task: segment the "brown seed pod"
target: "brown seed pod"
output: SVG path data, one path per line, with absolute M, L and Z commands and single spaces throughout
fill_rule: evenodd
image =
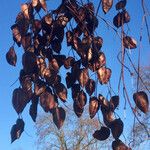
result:
M 12 126 L 10 134 L 11 134 L 11 143 L 12 143 L 17 139 L 19 139 L 21 135 L 24 130 L 24 126 L 25 124 L 23 120 L 21 119 L 17 119 L 16 124 L 15 124 Z
M 121 140 L 118 139 L 112 142 L 112 149 L 115 150 L 132 150 L 132 149 L 125 145 Z
M 20 48 L 21 42 L 21 34 L 19 28 L 17 24 L 13 24 L 15 25 L 11 26 L 12 33 L 13 35 L 13 37 L 14 43 L 15 41 Z
M 92 95 L 95 90 L 95 81 L 93 79 L 89 79 L 85 87 L 86 91 L 89 95 L 90 97 Z
M 56 125 L 59 130 L 63 125 L 66 117 L 66 113 L 64 109 L 61 107 L 56 107 L 53 111 L 52 113 L 53 119 L 54 124 Z
M 78 75 L 80 68 L 81 64 L 81 60 L 77 60 L 79 61 L 75 61 L 72 66 L 71 71 L 72 73 L 76 74 L 76 77 Z
M 32 0 L 32 7 L 38 12 L 39 12 L 41 8 L 41 4 L 40 4 L 39 0 Z
M 25 51 L 28 50 L 29 47 L 30 49 L 32 41 L 31 37 L 31 33 L 27 33 L 26 35 L 22 37 L 21 42 L 22 45 Z
M 67 90 L 65 86 L 63 85 L 65 84 L 59 83 L 54 85 L 55 87 L 55 91 L 58 97 L 64 102 L 66 101 L 67 97 Z
M 75 58 L 70 56 L 66 58 L 64 62 L 64 66 L 67 70 L 68 69 L 74 64 L 75 61 Z
M 105 14 L 110 10 L 113 4 L 113 0 L 102 0 L 102 7 Z
M 136 105 L 143 113 L 147 113 L 148 112 L 149 104 L 148 98 L 147 94 L 143 91 L 141 91 L 134 93 L 133 96 L 134 101 Z
M 57 39 L 53 39 L 55 40 L 51 41 L 51 46 L 54 51 L 55 52 L 59 54 L 61 50 L 62 46 L 61 48 L 61 42 Z
M 45 0 L 39 0 L 40 3 L 43 10 L 47 12 L 47 5 Z
M 116 96 L 112 96 L 110 100 L 110 105 L 111 105 L 113 110 L 114 110 L 118 107 L 119 103 L 119 96 L 115 95 Z
M 34 93 L 36 96 L 40 96 L 44 91 L 45 93 L 46 87 L 46 86 L 44 82 L 40 80 L 38 80 L 38 82 L 37 80 L 35 84 L 34 82 Z
M 102 141 L 107 139 L 110 135 L 110 129 L 106 127 L 102 126 L 100 130 L 96 130 L 93 135 L 93 137 L 97 139 L 98 140 Z
M 11 46 L 9 50 L 6 54 L 6 59 L 9 64 L 13 66 L 16 66 L 17 58 L 17 56 L 14 49 L 14 46 L 12 46 L 12 48 Z
M 103 120 L 106 126 L 110 128 L 111 127 L 111 123 L 115 120 L 114 116 L 114 112 L 109 109 L 108 109 L 105 107 L 101 106 L 102 116 L 103 114 Z
M 76 102 L 74 100 L 73 107 L 74 111 L 78 118 L 80 118 L 84 110 L 84 106 L 83 108 L 80 108 Z
M 32 30 L 34 34 L 38 34 L 41 30 L 42 28 L 41 21 L 37 19 L 34 19 L 32 23 Z
M 73 85 L 76 81 L 76 77 L 73 73 L 67 72 L 66 77 L 66 82 L 67 88 L 69 88 L 73 86 Z
M 98 111 L 99 109 L 99 105 L 100 107 L 98 99 L 95 97 L 91 97 L 89 101 L 89 112 L 91 120 L 93 117 L 94 119 L 94 117 Z
M 78 104 L 78 107 L 82 108 L 86 105 L 87 101 L 87 97 L 85 92 L 82 90 L 78 93 L 78 96 L 76 100 L 75 99 L 77 106 Z
M 126 2 L 128 1 L 124 0 L 120 0 L 120 1 L 116 3 L 115 8 L 116 6 L 116 10 L 124 9 L 126 5 Z
M 18 114 L 22 113 L 22 112 L 26 106 L 29 101 L 27 98 L 26 94 L 22 88 L 16 88 L 13 92 L 12 100 L 12 104 L 15 110 Z
M 59 16 L 57 20 L 57 24 L 62 27 L 66 27 L 67 24 L 69 20 L 69 18 L 63 14 Z
M 87 68 L 83 68 L 82 70 L 81 68 L 79 75 L 78 80 L 81 86 L 84 87 L 85 87 L 85 86 L 87 83 L 89 79 L 89 75 L 88 70 Z
M 25 73 L 29 74 L 33 73 L 37 71 L 37 67 L 36 56 L 34 53 L 30 52 L 28 52 L 28 51 L 24 53 L 22 57 L 22 62 L 23 68 L 25 72 Z
M 80 90 L 80 85 L 78 84 L 73 84 L 71 88 L 72 93 L 72 97 L 75 102 L 78 98 L 78 97 Z
M 29 109 L 29 113 L 33 121 L 36 122 L 37 114 L 38 101 L 38 97 L 36 97 L 32 99 L 32 104 L 31 104 Z
M 121 27 L 124 23 L 128 23 L 130 21 L 130 17 L 129 13 L 125 10 L 123 11 L 118 13 L 113 19 L 113 23 L 117 28 Z
M 67 31 L 66 33 L 67 45 L 68 46 L 72 46 L 73 44 L 73 33 L 71 31 Z
M 100 67 L 102 68 L 98 69 L 97 73 L 99 81 L 101 84 L 107 84 L 111 76 L 111 69 L 104 67 Z
M 25 18 L 22 12 L 19 12 L 21 13 L 17 13 L 19 14 L 17 15 L 15 23 L 17 24 L 19 31 L 20 35 L 22 36 L 26 35 L 27 32 L 29 28 L 29 20 Z
M 24 91 L 28 99 L 32 99 L 31 98 L 33 94 L 32 89 L 32 84 L 31 77 L 28 75 L 26 75 L 22 76 L 24 75 L 20 76 L 20 83 L 22 87 L 22 88 Z
M 120 136 L 122 134 L 124 125 L 121 119 L 120 118 L 118 119 L 114 119 L 116 120 L 112 121 L 110 126 L 112 134 L 115 139 L 118 139 Z
M 103 41 L 102 37 L 97 36 L 97 37 L 94 38 L 93 41 L 92 45 L 94 50 L 99 51 L 101 49 L 103 42 Z
M 40 96 L 40 104 L 41 106 L 44 110 L 46 112 L 50 111 L 57 107 L 58 103 L 57 105 L 57 101 L 55 97 L 51 92 L 50 89 L 45 89 L 47 90 L 43 92 Z
M 31 4 L 30 3 L 26 3 L 21 5 L 21 10 L 25 18 L 29 20 L 33 18 L 33 8 Z
M 125 36 L 123 39 L 123 44 L 125 48 L 130 49 L 135 49 L 137 46 L 137 41 L 133 38 L 129 36 Z

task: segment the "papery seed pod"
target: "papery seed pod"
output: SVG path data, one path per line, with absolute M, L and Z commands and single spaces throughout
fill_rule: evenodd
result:
M 87 97 L 85 92 L 82 90 L 81 90 L 78 95 L 77 99 L 75 100 L 77 105 L 78 105 L 78 107 L 82 108 L 86 105 L 87 101 Z
M 26 3 L 21 5 L 21 10 L 24 15 L 25 18 L 29 20 L 32 19 L 33 15 L 33 9 L 30 3 Z
M 98 111 L 99 109 L 99 105 L 100 107 L 98 99 L 95 97 L 91 97 L 89 101 L 89 112 L 91 120 L 93 117 L 94 119 L 94 117 Z
M 65 59 L 64 63 L 64 67 L 67 69 L 68 69 L 74 64 L 75 60 L 75 58 L 70 56 L 69 57 Z
M 102 141 L 107 139 L 110 135 L 110 129 L 106 127 L 102 126 L 100 130 L 96 130 L 93 135 L 93 137 L 97 139 L 98 140 Z
M 78 80 L 81 86 L 84 87 L 85 87 L 85 86 L 87 83 L 89 79 L 89 75 L 88 70 L 87 68 L 83 68 L 85 69 L 81 69 L 79 75 Z
M 143 113 L 147 113 L 148 112 L 149 104 L 148 98 L 147 94 L 143 91 L 141 91 L 134 93 L 133 96 L 134 101 L 136 105 Z
M 73 107 L 74 111 L 78 118 L 80 118 L 84 110 L 84 107 L 82 108 L 79 107 L 75 101 L 73 104 Z
M 45 0 L 39 0 L 40 3 L 43 10 L 47 12 L 47 5 Z
M 17 133 L 18 129 L 17 130 L 17 126 L 18 125 L 14 124 L 11 129 L 11 133 L 10 131 L 11 137 L 11 143 L 13 143 L 16 139 L 20 138 L 19 137 Z
M 34 34 L 38 34 L 41 30 L 42 28 L 41 21 L 37 19 L 34 19 L 32 25 L 32 30 Z
M 65 84 L 59 83 L 55 85 L 55 91 L 58 97 L 64 102 L 67 100 L 67 90 L 65 86 L 63 85 Z
M 77 37 L 73 37 L 73 43 L 72 48 L 77 51 L 78 55 L 79 53 L 78 52 L 82 47 L 81 39 Z
M 101 69 L 98 69 L 97 73 L 99 81 L 101 84 L 107 84 L 111 76 L 111 69 L 103 67 L 99 68 Z
M 22 88 L 24 91 L 28 99 L 32 99 L 31 98 L 33 94 L 32 89 L 32 84 L 31 77 L 28 75 L 23 75 L 25 76 L 21 76 L 19 77 L 21 86 L 22 86 Z
M 113 22 L 114 26 L 118 27 L 117 28 L 121 27 L 123 20 L 122 22 L 123 18 L 122 20 L 122 14 L 120 12 L 113 18 Z
M 61 48 L 61 42 L 57 39 L 53 39 L 55 40 L 51 41 L 51 46 L 54 51 L 55 52 L 59 54 L 61 50 L 62 46 Z
M 102 37 L 97 36 L 97 37 L 94 38 L 93 41 L 92 45 L 94 50 L 99 51 L 101 49 L 103 42 L 103 41 Z
M 63 14 L 64 15 L 60 15 L 57 20 L 58 25 L 64 27 L 66 26 L 69 20 L 68 17 Z
M 12 126 L 10 134 L 11 134 L 11 143 L 12 143 L 17 139 L 19 139 L 21 135 L 24 130 L 24 125 L 25 125 L 23 120 L 21 119 L 17 119 L 16 124 L 15 124 Z
M 17 56 L 14 49 L 14 46 L 12 46 L 12 48 L 11 46 L 9 50 L 6 54 L 6 59 L 9 64 L 13 66 L 16 66 L 17 58 Z
M 27 51 L 29 47 L 30 48 L 32 43 L 31 34 L 32 33 L 27 33 L 26 35 L 22 37 L 21 42 L 22 45 L 25 51 Z
M 24 130 L 25 123 L 24 123 L 23 119 L 18 118 L 16 121 L 16 124 L 18 128 L 19 128 L 22 133 Z
M 32 0 L 32 7 L 38 12 L 39 12 L 41 8 L 41 4 L 40 4 L 39 0 Z
M 115 95 L 116 96 L 112 96 L 110 100 L 110 104 L 112 105 L 113 110 L 114 110 L 118 107 L 119 103 L 119 96 Z
M 22 36 L 26 35 L 27 32 L 29 28 L 29 20 L 25 18 L 22 12 L 19 12 L 21 13 L 17 13 L 19 14 L 17 15 L 15 23 L 17 24 L 19 31 L 20 35 Z
M 77 25 L 73 30 L 73 32 L 69 31 L 71 32 L 73 36 L 78 37 L 80 37 L 82 35 L 82 31 L 79 25 Z M 66 33 L 67 33 L 67 32 L 66 31 Z
M 129 14 L 125 9 L 122 13 L 123 18 L 124 20 L 123 19 L 124 23 L 126 23 L 130 22 L 130 15 Z
M 110 128 L 111 127 L 111 123 L 115 120 L 114 116 L 114 112 L 110 110 L 105 107 L 101 106 L 102 116 L 103 114 L 103 120 L 106 126 Z
M 66 77 L 66 82 L 67 88 L 69 88 L 73 86 L 73 85 L 76 81 L 76 77 L 73 73 L 67 72 Z
M 77 60 L 79 61 L 75 61 L 72 66 L 71 71 L 73 73 L 77 75 L 75 76 L 78 76 L 80 69 L 81 64 L 81 60 Z
M 51 93 L 50 89 L 48 89 L 40 95 L 40 104 L 42 108 L 43 108 L 45 112 L 47 112 L 57 107 L 58 103 L 57 105 L 57 100 L 56 100 L 54 95 Z
M 112 142 L 112 149 L 115 150 L 132 150 L 132 149 L 125 145 L 121 140 L 118 139 Z
M 110 110 L 110 103 L 103 95 L 99 94 L 98 98 L 100 105 L 106 109 L 106 110 Z
M 127 0 L 126 2 L 126 0 L 119 0 L 121 1 L 117 2 L 116 6 L 115 4 L 116 10 L 124 9 L 126 5 Z
M 57 62 L 60 68 L 62 65 L 63 65 L 66 58 L 66 56 L 64 55 L 53 55 L 53 58 L 56 59 Z
M 38 97 L 36 97 L 32 99 L 32 104 L 31 104 L 29 109 L 29 113 L 33 121 L 36 122 L 37 114 L 38 100 L 39 100 Z
M 46 87 L 46 85 L 43 81 L 39 80 L 38 81 L 37 80 L 35 84 L 34 82 L 34 93 L 36 96 L 40 96 L 44 91 L 45 93 Z
M 113 0 L 102 0 L 102 7 L 105 14 L 110 10 L 113 4 Z
M 93 79 L 89 79 L 85 87 L 86 91 L 89 95 L 90 97 L 92 95 L 95 90 L 95 81 Z
M 33 73 L 37 71 L 37 67 L 36 56 L 34 53 L 30 52 L 29 53 L 28 51 L 24 53 L 22 57 L 22 63 L 24 71 L 28 74 L 29 74 Z
M 26 106 L 29 101 L 27 98 L 27 97 L 23 89 L 21 88 L 17 88 L 13 91 L 12 100 L 12 104 L 15 110 L 18 114 L 22 113 L 22 112 Z
M 120 136 L 122 134 L 124 125 L 121 119 L 120 118 L 118 119 L 114 119 L 116 120 L 112 121 L 110 126 L 112 134 L 115 139 L 118 139 Z
M 43 22 L 44 20 L 44 23 L 48 24 L 46 25 L 51 25 L 53 20 L 51 14 L 48 14 L 44 16 L 42 20 Z
M 137 46 L 137 41 L 133 38 L 129 36 L 125 36 L 124 38 L 123 36 L 123 44 L 125 48 L 131 49 L 135 49 Z
M 67 31 L 66 33 L 67 45 L 67 46 L 71 46 L 73 43 L 73 33 L 71 31 Z
M 96 62 L 95 61 L 96 65 L 96 70 L 106 65 L 106 58 L 104 53 L 103 52 L 99 52 L 98 54 L 98 58 Z
M 56 125 L 59 130 L 63 125 L 66 117 L 66 113 L 64 109 L 61 107 L 56 107 L 53 111 L 52 113 L 53 119 L 54 124 Z
M 55 35 L 61 44 L 63 41 L 65 32 L 63 27 L 59 27 L 59 32 L 56 28 L 55 31 L 56 29 L 55 34 Z
M 12 33 L 13 35 L 13 37 L 14 43 L 15 41 L 20 48 L 21 42 L 21 36 L 19 28 L 17 24 L 13 24 L 15 25 L 11 26 Z
M 113 19 L 113 23 L 117 28 L 121 27 L 124 23 L 128 23 L 130 21 L 130 17 L 129 13 L 125 10 L 120 13 L 120 11 Z
M 78 97 L 80 90 L 80 85 L 79 84 L 76 84 L 72 85 L 71 89 L 72 93 L 72 97 L 75 102 L 78 98 Z

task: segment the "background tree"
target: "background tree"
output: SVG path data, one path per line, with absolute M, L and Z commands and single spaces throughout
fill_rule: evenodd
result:
M 109 137 L 105 142 L 96 140 L 92 135 L 93 134 L 95 130 L 100 129 L 100 125 L 98 120 L 96 118 L 92 119 L 89 118 L 88 108 L 86 106 L 86 109 L 84 113 L 81 118 L 77 118 L 73 110 L 66 108 L 67 114 L 68 114 L 65 122 L 63 127 L 59 130 L 57 128 L 53 122 L 52 116 L 49 114 L 44 114 L 42 113 L 38 116 L 36 124 L 36 130 L 37 140 L 36 144 L 38 149 L 47 150 L 51 149 L 52 150 L 90 150 L 95 149 L 93 150 L 98 150 L 101 148 L 105 148 L 110 149 L 111 147 L 110 141 L 112 140 L 112 137 Z
M 138 149 L 142 143 L 145 143 L 150 146 L 150 137 L 146 134 L 145 133 L 145 129 L 142 124 L 144 124 L 146 128 L 147 128 L 149 133 L 150 133 L 150 111 L 145 115 L 141 114 L 143 113 L 137 109 L 136 110 L 138 115 L 140 119 L 141 123 L 140 123 L 135 120 L 134 121 L 133 128 L 130 133 L 129 138 L 130 136 L 130 143 L 134 149 Z M 140 72 L 139 70 L 139 74 L 137 77 L 136 72 L 134 77 L 135 83 L 135 87 L 137 87 L 138 85 L 139 91 L 148 90 L 150 90 L 150 67 L 148 66 L 142 66 L 139 68 Z M 150 96 L 149 94 L 148 92 L 148 96 Z

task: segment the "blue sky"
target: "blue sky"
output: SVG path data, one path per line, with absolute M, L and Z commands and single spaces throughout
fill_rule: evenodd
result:
M 14 23 L 16 15 L 20 10 L 20 4 L 25 2 L 25 0 L 1 0 L 0 5 L 0 69 L 0 128 L 0 149 L 7 150 L 36 150 L 35 143 L 35 133 L 34 124 L 28 114 L 29 105 L 23 113 L 23 117 L 26 124 L 25 127 L 25 132 L 22 134 L 21 139 L 16 141 L 12 144 L 10 144 L 10 131 L 11 127 L 15 122 L 17 118 L 17 115 L 12 106 L 11 101 L 12 94 L 13 90 L 19 86 L 19 82 L 17 82 L 11 87 L 12 83 L 15 82 L 18 77 L 21 66 L 21 55 L 23 51 L 22 48 L 15 47 L 18 57 L 17 66 L 13 67 L 7 64 L 5 57 L 5 55 L 9 48 L 13 43 L 10 27 Z M 117 60 L 116 56 L 119 51 L 120 47 L 120 43 L 116 34 L 111 28 L 107 28 L 106 24 L 100 19 L 100 26 L 97 30 L 97 34 L 103 37 L 104 43 L 102 48 L 106 56 L 107 60 L 107 66 L 112 68 L 112 74 L 111 83 L 113 88 L 117 93 L 117 87 L 120 70 L 120 65 Z M 128 24 L 130 29 L 129 34 L 139 41 L 140 28 L 142 20 L 141 8 L 140 3 L 134 0 L 129 0 L 126 8 L 130 14 L 131 18 L 131 22 Z M 143 32 L 144 37 L 142 41 L 142 49 L 141 51 L 142 55 L 141 60 L 141 64 L 146 65 L 150 65 L 150 46 L 149 46 L 146 34 L 146 30 L 144 27 Z M 127 133 L 128 129 L 130 129 L 131 125 L 129 122 L 132 122 L 132 115 L 129 106 L 127 105 L 128 110 L 127 111 L 127 117 L 125 121 L 125 128 L 124 132 Z M 101 9 L 98 14 L 107 19 L 112 23 L 113 18 L 117 13 L 114 8 L 105 16 Z M 125 78 L 127 82 L 127 87 L 132 102 L 132 93 L 134 90 L 132 87 L 130 74 L 126 73 Z M 137 63 L 137 57 L 138 49 L 134 49 L 130 56 L 135 64 Z M 118 111 L 121 115 L 120 116 L 123 120 L 123 108 L 124 100 L 121 96 L 121 104 Z M 49 0 L 48 3 L 50 7 L 54 7 L 60 3 L 58 0 L 54 1 Z M 105 88 L 101 86 L 99 86 L 98 92 L 106 95 Z M 145 0 L 147 5 L 146 6 L 150 11 L 150 5 L 149 0 Z M 132 70 L 132 68 L 127 60 L 126 63 Z M 97 0 L 93 0 L 93 1 L 97 7 Z M 148 20 L 149 24 L 150 26 L 150 20 Z M 66 49 L 65 45 L 63 48 Z

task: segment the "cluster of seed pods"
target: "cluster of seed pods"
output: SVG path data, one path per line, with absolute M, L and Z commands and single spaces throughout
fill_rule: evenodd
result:
M 21 5 L 21 12 L 17 15 L 15 23 L 11 28 L 14 42 L 20 47 L 22 46 L 24 52 L 22 56 L 22 69 L 19 76 L 20 86 L 13 91 L 12 102 L 15 111 L 20 115 L 28 103 L 31 102 L 29 113 L 35 123 L 36 120 L 38 104 L 42 107 L 45 112 L 50 112 L 52 115 L 54 124 L 60 129 L 65 121 L 66 114 L 65 109 L 59 106 L 59 101 L 66 102 L 67 99 L 68 89 L 71 89 L 71 94 L 73 101 L 73 109 L 78 118 L 81 116 L 88 99 L 89 97 L 89 114 L 91 119 L 95 116 L 98 111 L 101 110 L 105 126 L 102 126 L 100 130 L 95 131 L 93 137 L 99 140 L 106 140 L 109 136 L 111 132 L 115 140 L 112 145 L 113 149 L 116 150 L 118 146 L 128 148 L 119 138 L 123 131 L 123 123 L 120 118 L 116 119 L 114 117 L 114 112 L 119 104 L 119 97 L 115 95 L 111 97 L 110 102 L 106 99 L 100 93 L 98 97 L 94 95 L 96 88 L 96 81 L 89 76 L 91 72 L 95 73 L 100 84 L 102 85 L 108 83 L 111 76 L 111 69 L 106 66 L 106 58 L 101 49 L 103 42 L 102 37 L 94 35 L 94 31 L 98 27 L 99 21 L 95 13 L 94 4 L 91 2 L 81 5 L 75 0 L 63 0 L 60 6 L 56 9 L 52 11 L 48 11 L 46 0 L 32 0 L 32 1 Z M 128 13 L 125 9 L 126 1 L 125 0 L 117 2 L 116 6 L 116 10 L 123 10 L 114 17 L 113 23 L 118 28 L 130 21 L 130 17 Z M 11 132 L 12 142 L 20 137 L 24 128 L 24 124 L 23 120 L 19 118 L 15 125 L 12 127 Z M 144 112 L 148 112 L 147 107 L 143 109 L 139 94 L 147 106 L 148 100 L 146 93 L 140 93 L 135 93 L 134 98 L 137 105 Z M 5 56 L 10 65 L 16 66 L 17 57 L 13 44 Z M 123 40 L 125 48 L 136 48 L 136 41 L 129 36 L 124 36 Z M 113 4 L 113 0 L 102 0 L 102 8 L 105 14 L 109 11 Z M 62 44 L 66 38 L 67 46 L 70 47 L 75 55 L 73 56 L 68 56 L 66 51 L 62 55 Z M 68 72 L 63 77 L 65 76 L 66 83 L 63 83 L 61 79 L 60 70 L 63 66 Z M 75 26 L 68 30 L 67 26 L 73 19 L 75 22 Z M 42 17 L 39 13 L 43 10 Z

